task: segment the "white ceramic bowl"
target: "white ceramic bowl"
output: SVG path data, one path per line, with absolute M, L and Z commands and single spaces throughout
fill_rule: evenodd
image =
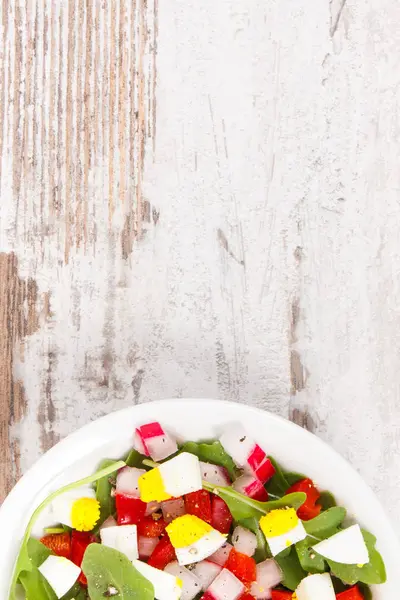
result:
M 330 490 L 340 504 L 346 507 L 350 516 L 356 517 L 358 522 L 377 536 L 379 549 L 386 563 L 388 582 L 373 589 L 374 600 L 399 600 L 398 559 L 400 555 L 400 545 L 381 506 L 371 490 L 352 467 L 332 449 L 318 438 L 299 427 L 274 415 L 244 405 L 212 400 L 196 400 L 182 399 L 143 404 L 113 413 L 82 428 L 59 443 L 38 461 L 16 486 L 6 500 L 0 510 L 0 530 L 1 534 L 0 553 L 0 598 L 6 598 L 14 562 L 27 521 L 35 507 L 51 492 L 68 483 L 92 473 L 102 458 L 120 458 L 131 446 L 134 427 L 150 419 L 156 419 L 177 435 L 178 439 L 195 440 L 216 437 L 223 426 L 230 422 L 241 422 L 249 433 L 261 443 L 267 451 L 288 469 L 304 473 L 312 478 L 320 489 Z M 38 525 L 38 533 L 48 517 L 45 513 Z

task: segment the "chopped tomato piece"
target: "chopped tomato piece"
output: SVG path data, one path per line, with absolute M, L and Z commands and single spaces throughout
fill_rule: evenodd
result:
M 147 504 L 139 499 L 123 494 L 116 494 L 116 501 L 117 519 L 118 525 L 137 524 L 144 518 Z
M 73 563 L 79 567 L 81 567 L 84 555 L 87 548 L 91 543 L 96 543 L 98 539 L 94 535 L 88 532 L 80 532 L 73 530 L 71 538 L 71 554 L 70 558 Z M 85 586 L 87 585 L 87 580 L 85 576 L 82 571 L 79 577 L 78 581 Z
M 200 490 L 185 495 L 185 507 L 188 514 L 194 515 L 206 522 L 210 524 L 212 519 L 211 500 L 211 496 L 209 492 L 205 490 Z
M 281 590 L 271 590 L 271 600 L 292 600 L 294 593 L 289 591 Z
M 239 600 L 255 600 L 254 596 L 253 596 L 247 592 L 240 596 Z
M 336 595 L 336 599 L 339 600 L 364 600 L 364 598 L 360 591 L 358 586 L 356 585 L 343 592 Z
M 146 517 L 138 523 L 137 527 L 138 535 L 151 538 L 158 537 L 163 533 L 165 529 L 167 524 L 163 518 L 155 519 L 153 515 Z
M 297 492 L 301 492 L 305 493 L 307 497 L 305 503 L 296 511 L 299 518 L 306 521 L 312 519 L 320 514 L 322 507 L 317 502 L 320 497 L 320 493 L 312 481 L 313 480 L 307 478 L 299 481 L 294 484 L 287 490 L 286 494 Z
M 162 537 L 153 551 L 148 561 L 149 565 L 161 570 L 162 570 L 171 562 L 176 560 L 175 550 L 170 541 L 168 536 L 166 535 Z
M 215 495 L 211 499 L 211 525 L 220 532 L 225 534 L 229 533 L 232 523 L 233 519 L 229 509 L 227 505 L 223 499 Z
M 71 554 L 71 538 L 70 534 L 66 532 L 67 533 L 51 534 L 47 535 L 41 538 L 39 541 L 52 551 L 55 555 L 69 559 Z
M 247 586 L 256 580 L 257 576 L 256 571 L 256 563 L 254 559 L 244 554 L 238 552 L 233 548 L 230 553 L 227 561 L 224 567 L 231 572 L 243 583 Z

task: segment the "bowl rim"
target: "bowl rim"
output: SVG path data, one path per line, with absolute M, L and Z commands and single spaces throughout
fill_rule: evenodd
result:
M 60 476 L 80 455 L 84 456 L 91 452 L 97 452 L 107 441 L 101 439 L 101 431 L 111 431 L 113 422 L 117 423 L 126 416 L 134 414 L 140 419 L 140 411 L 156 410 L 160 406 L 169 404 L 179 411 L 179 406 L 183 406 L 187 409 L 190 404 L 208 404 L 215 407 L 216 402 L 221 407 L 225 407 L 229 416 L 229 407 L 264 418 L 298 434 L 300 429 L 302 437 L 309 439 L 315 448 L 319 447 L 334 456 L 337 465 L 341 471 L 351 477 L 366 496 L 365 500 L 371 508 L 371 512 L 376 511 L 379 528 L 383 530 L 382 538 L 390 548 L 390 553 L 400 553 L 400 543 L 382 505 L 370 487 L 348 461 L 326 442 L 314 434 L 281 416 L 247 404 L 207 398 L 172 398 L 138 404 L 110 412 L 79 428 L 61 440 L 38 459 L 16 484 L 4 501 L 0 509 L 0 531 L 8 519 L 15 521 L 15 512 L 23 502 L 26 495 L 32 496 L 32 513 L 34 509 L 34 500 L 49 484 L 53 480 Z M 71 448 L 71 443 L 74 447 L 74 456 L 70 458 L 65 450 Z M 55 474 L 54 470 L 54 464 L 60 465 Z M 49 477 L 43 477 L 48 471 Z M 38 486 L 38 479 L 43 483 Z M 387 563 L 388 556 L 384 555 Z

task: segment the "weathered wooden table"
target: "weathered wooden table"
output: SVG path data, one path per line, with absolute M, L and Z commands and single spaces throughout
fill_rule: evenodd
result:
M 168 0 L 3 0 L 1 4 L 0 85 L 1 224 L 0 229 L 0 309 L 1 495 L 49 447 L 82 424 L 121 407 L 164 397 L 187 396 L 219 397 L 256 405 L 288 417 L 324 438 L 353 463 L 380 496 L 400 534 L 399 446 L 400 442 L 400 177 L 399 88 L 400 4 L 395 0 Z

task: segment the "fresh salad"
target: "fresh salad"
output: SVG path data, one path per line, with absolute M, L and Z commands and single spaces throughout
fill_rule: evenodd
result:
M 124 461 L 104 460 L 97 472 L 50 495 L 32 515 L 19 551 L 10 588 L 9 600 L 24 597 L 28 600 L 103 600 L 108 597 L 123 600 L 367 600 L 373 598 L 368 585 L 384 583 L 386 578 L 384 562 L 375 547 L 375 537 L 357 524 L 345 524 L 346 509 L 337 506 L 331 493 L 321 490 L 305 475 L 284 471 L 274 459 L 239 426 L 232 426 L 225 430 L 219 440 L 204 443 L 188 442 L 181 445 L 157 422 L 144 424 L 135 430 L 133 448 Z M 40 540 L 30 536 L 36 519 L 44 508 L 51 509 L 52 526 L 44 530 Z

